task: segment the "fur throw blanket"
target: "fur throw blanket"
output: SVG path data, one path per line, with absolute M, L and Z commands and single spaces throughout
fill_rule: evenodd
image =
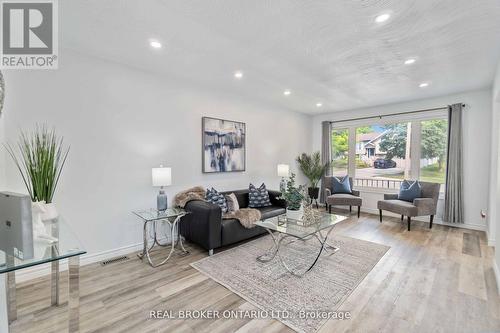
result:
M 223 219 L 238 219 L 242 226 L 248 229 L 255 227 L 255 223 L 261 219 L 261 213 L 259 210 L 251 208 L 242 208 L 237 211 L 233 212 L 228 212 L 223 215 Z
M 173 203 L 175 207 L 179 207 L 184 208 L 186 204 L 190 201 L 195 200 L 200 200 L 205 201 L 205 189 L 201 186 L 197 186 L 188 189 L 179 193 L 175 195 Z

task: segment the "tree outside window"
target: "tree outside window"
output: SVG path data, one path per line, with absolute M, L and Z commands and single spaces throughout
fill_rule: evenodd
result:
M 434 182 L 445 184 L 446 178 L 447 141 L 448 137 L 448 121 L 444 119 L 434 119 L 421 122 L 421 150 L 420 173 L 419 179 L 423 181 Z M 442 186 L 442 191 L 444 191 L 444 186 Z
M 332 170 L 332 175 L 337 176 L 343 176 L 347 175 L 348 171 L 348 160 L 349 142 L 349 138 L 348 129 L 334 129 L 331 136 L 332 144 L 332 164 L 331 162 Z

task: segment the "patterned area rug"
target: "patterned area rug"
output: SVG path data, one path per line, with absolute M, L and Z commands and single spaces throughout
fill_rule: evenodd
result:
M 324 251 L 313 269 L 301 277 L 296 277 L 287 272 L 277 258 L 267 263 L 257 262 L 256 257 L 266 252 L 273 244 L 270 236 L 268 235 L 190 264 L 196 269 L 253 304 L 268 313 L 279 314 L 277 319 L 298 332 L 316 332 L 329 318 L 320 318 L 325 315 L 336 316 L 334 312 L 358 285 L 390 248 L 387 246 L 343 236 L 329 236 L 329 243 L 341 249 L 335 253 Z M 292 269 L 307 267 L 316 256 L 319 249 L 319 243 L 315 238 L 305 241 L 283 242 L 280 251 L 288 266 Z

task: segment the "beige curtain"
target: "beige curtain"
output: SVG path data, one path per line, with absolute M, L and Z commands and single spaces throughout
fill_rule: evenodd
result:
M 321 157 L 323 164 L 331 162 L 331 121 L 322 121 L 322 134 Z M 320 194 L 320 202 L 323 203 L 325 202 L 324 193 L 325 188 L 324 187 L 324 176 L 321 183 Z M 326 174 L 327 176 L 331 174 L 331 168 L 328 168 Z

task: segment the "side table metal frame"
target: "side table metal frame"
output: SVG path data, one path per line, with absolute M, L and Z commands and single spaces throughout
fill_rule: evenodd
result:
M 143 231 L 143 248 L 142 252 L 137 255 L 143 260 L 145 256 L 148 262 L 151 267 L 158 267 L 165 264 L 170 258 L 174 252 L 178 243 L 184 256 L 190 253 L 185 249 L 183 244 L 182 237 L 179 233 L 179 224 L 181 218 L 188 213 L 177 215 L 172 223 L 167 216 L 163 219 L 153 220 L 144 220 Z M 166 247 L 170 245 L 171 247 L 170 252 L 166 258 L 160 262 L 156 264 L 152 261 L 150 254 L 155 246 Z M 158 223 L 168 223 L 170 230 L 170 236 L 171 242 L 166 244 L 161 244 L 158 238 L 157 233 L 157 227 Z M 148 244 L 148 224 L 150 224 L 153 229 L 153 234 L 154 234 L 151 247 Z M 176 231 L 177 233 L 177 239 L 175 239 Z

